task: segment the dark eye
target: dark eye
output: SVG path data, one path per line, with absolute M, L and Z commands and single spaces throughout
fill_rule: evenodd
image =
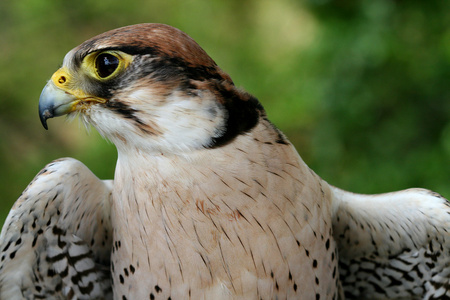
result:
M 96 59 L 95 64 L 97 71 L 98 75 L 102 78 L 105 78 L 109 76 L 114 73 L 114 71 L 118 68 L 119 64 L 119 59 L 115 56 L 111 54 L 105 53 L 101 53 L 103 54 L 98 55 Z

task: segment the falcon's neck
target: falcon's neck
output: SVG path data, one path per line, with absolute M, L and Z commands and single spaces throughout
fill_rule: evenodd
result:
M 300 158 L 291 145 L 277 129 L 267 119 L 261 119 L 251 131 L 238 136 L 230 143 L 220 146 L 192 151 L 188 154 L 159 153 L 155 154 L 137 150 L 133 151 L 119 151 L 114 183 L 114 209 L 118 216 L 112 219 L 125 225 L 130 223 L 125 216 L 132 216 L 133 226 L 150 222 L 154 224 L 157 219 L 164 223 L 163 219 L 165 214 L 174 215 L 191 210 L 197 213 L 201 212 L 202 201 L 210 195 L 229 194 L 231 187 L 241 187 L 242 183 L 247 181 L 254 185 L 255 171 L 259 176 L 263 176 L 264 172 L 256 171 L 260 168 L 269 169 L 278 167 L 279 158 L 285 159 L 287 154 L 295 164 Z M 125 226 L 119 225 L 114 228 L 123 228 L 128 232 Z M 284 147 L 275 147 L 282 144 Z M 242 204 L 235 203 L 236 207 Z M 303 167 L 307 168 L 302 161 Z
M 146 275 L 149 286 L 172 287 L 171 298 L 183 297 L 188 293 L 186 279 L 197 292 L 199 288 L 227 287 L 221 283 L 240 279 L 242 269 L 254 270 L 252 259 L 246 249 L 261 237 L 274 254 L 278 252 L 271 235 L 266 235 L 266 229 L 261 227 L 261 222 L 276 227 L 282 215 L 286 217 L 295 232 L 303 232 L 299 223 L 290 217 L 295 209 L 302 215 L 308 213 L 319 216 L 312 219 L 307 225 L 325 237 L 330 233 L 321 220 L 330 219 L 330 203 L 322 202 L 320 211 L 314 201 L 323 197 L 329 199 L 328 187 L 301 160 L 293 147 L 276 128 L 263 118 L 251 131 L 238 136 L 230 143 L 211 148 L 206 148 L 183 155 L 161 153 L 157 155 L 142 152 L 120 153 L 114 183 L 112 224 L 114 229 L 114 251 L 111 260 L 115 269 L 122 270 L 131 266 L 136 269 L 135 278 Z M 196 274 L 201 266 L 208 266 L 210 261 L 210 272 L 217 272 L 212 279 L 207 270 L 200 275 L 187 279 L 184 274 Z M 121 285 L 114 285 L 117 294 L 137 281 L 131 281 Z M 307 238 L 299 238 L 301 244 L 308 245 L 313 237 L 311 231 Z M 229 271 L 221 265 L 224 258 L 230 262 L 234 271 Z M 132 297 L 138 299 L 148 297 L 144 290 L 142 294 L 138 290 Z M 117 273 L 113 282 L 123 282 L 123 274 Z M 243 229 L 253 232 L 240 242 L 238 236 L 245 236 Z M 235 257 L 241 257 L 241 261 L 234 261 L 236 251 L 245 251 Z M 275 256 L 273 264 L 279 264 L 281 257 Z M 243 248 L 234 248 L 240 243 L 246 244 Z M 299 198 L 304 199 L 301 203 L 294 200 Z M 218 299 L 212 296 L 205 298 Z
M 201 146 L 196 149 L 190 149 L 181 153 L 177 151 L 162 152 L 150 147 L 143 149 L 136 147 L 126 147 L 124 143 L 118 150 L 118 159 L 115 178 L 116 193 L 128 188 L 139 187 L 153 188 L 173 182 L 190 187 L 191 185 L 208 181 L 208 177 L 201 177 L 206 173 L 211 172 L 229 174 L 243 174 L 243 162 L 260 163 L 264 165 L 267 157 L 280 155 L 277 147 L 269 147 L 274 144 L 291 145 L 285 136 L 264 117 L 248 132 L 241 131 L 238 135 L 230 134 L 230 136 L 219 139 L 215 143 L 208 147 Z M 298 154 L 294 151 L 290 150 L 298 158 Z M 199 177 L 192 177 L 196 172 Z M 260 162 L 257 160 L 265 160 Z

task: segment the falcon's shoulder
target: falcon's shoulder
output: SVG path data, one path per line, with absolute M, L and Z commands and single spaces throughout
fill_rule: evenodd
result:
M 109 258 L 112 237 L 110 221 L 110 202 L 112 182 L 99 180 L 84 164 L 74 159 L 67 158 L 54 161 L 41 170 L 28 186 L 13 206 L 5 222 L 0 237 L 0 298 L 6 299 L 74 297 L 80 299 L 104 298 L 110 289 Z
M 360 195 L 333 188 L 333 200 L 334 208 L 333 225 L 334 235 L 337 240 L 340 258 L 340 276 L 347 298 L 357 298 L 363 295 L 379 298 L 410 298 L 439 299 L 450 296 L 450 205 L 448 201 L 438 194 L 424 189 L 410 189 L 397 192 L 375 195 Z

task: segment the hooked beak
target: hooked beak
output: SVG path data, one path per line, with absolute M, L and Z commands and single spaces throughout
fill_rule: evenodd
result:
M 67 114 L 75 110 L 77 105 L 79 101 L 76 97 L 55 86 L 55 85 L 51 79 L 44 88 L 40 95 L 39 104 L 39 114 L 41 122 L 43 126 L 47 131 L 48 128 L 47 123 L 47 119 Z
M 103 98 L 95 96 L 85 92 L 83 89 L 77 88 L 77 84 L 73 84 L 73 77 L 66 67 L 62 67 L 52 75 L 52 77 L 48 82 L 41 93 L 39 103 L 39 114 L 41 122 L 44 128 L 48 130 L 47 119 L 64 115 L 76 111 L 84 111 L 92 105 L 97 103 L 105 103 L 107 100 Z

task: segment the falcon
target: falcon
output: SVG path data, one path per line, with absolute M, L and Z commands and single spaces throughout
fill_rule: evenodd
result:
M 344 191 L 330 185 L 308 168 L 286 137 L 269 121 L 263 108 L 256 98 L 237 87 L 196 42 L 180 30 L 161 24 L 141 24 L 116 29 L 99 35 L 81 44 L 66 55 L 61 68 L 55 72 L 43 90 L 39 102 L 39 114 L 43 125 L 47 130 L 47 120 L 57 116 L 79 114 L 82 121 L 91 125 L 117 146 L 118 158 L 113 182 L 100 180 L 79 161 L 69 158 L 54 161 L 40 171 L 13 206 L 0 234 L 0 299 L 344 299 L 439 299 L 450 299 L 450 203 L 437 193 L 422 189 L 414 189 L 379 195 L 360 195 Z

